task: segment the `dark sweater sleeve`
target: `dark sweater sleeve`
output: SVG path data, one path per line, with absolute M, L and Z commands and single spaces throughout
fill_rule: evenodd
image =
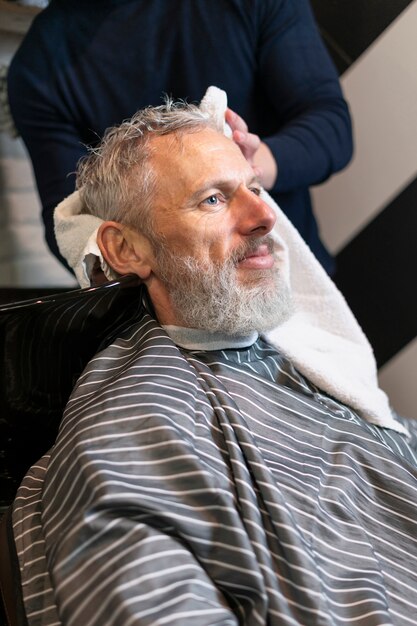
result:
M 65 99 L 59 96 L 54 78 L 53 63 L 49 44 L 46 48 L 44 38 L 38 34 L 37 28 L 32 28 L 12 61 L 8 74 L 8 93 L 11 112 L 17 129 L 22 138 L 30 157 L 42 206 L 42 217 L 45 224 L 45 234 L 47 243 L 51 251 L 67 267 L 67 263 L 59 252 L 54 234 L 53 213 L 56 205 L 75 189 L 75 169 L 78 161 L 87 151 L 80 133 L 69 112 L 65 110 Z
M 352 156 L 352 129 L 348 107 L 343 97 L 337 73 L 321 39 L 307 0 L 283 0 L 279 2 L 271 0 L 261 4 L 259 51 L 260 82 L 279 119 L 284 121 L 278 133 L 262 138 L 271 150 L 278 164 L 278 176 L 273 192 L 285 192 L 320 183 L 347 164 Z

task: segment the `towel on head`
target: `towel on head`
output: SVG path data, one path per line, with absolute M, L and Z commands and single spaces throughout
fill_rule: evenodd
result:
M 378 387 L 376 363 L 371 347 L 343 297 L 314 256 L 297 231 L 267 192 L 263 191 L 261 196 L 276 211 L 277 219 L 273 237 L 280 242 L 281 253 L 285 259 L 283 267 L 287 272 L 294 303 L 294 312 L 288 321 L 265 335 L 269 342 L 292 361 L 295 367 L 322 391 L 349 406 L 370 422 L 406 434 L 406 429 L 393 417 L 386 394 Z M 118 277 L 106 264 L 97 245 L 96 236 L 101 220 L 90 215 L 80 215 L 82 207 L 79 192 L 77 191 L 58 205 L 55 211 L 55 231 L 60 251 L 74 270 L 82 288 L 90 285 L 91 268 L 98 259 L 107 279 Z M 225 122 L 227 99 L 225 92 L 210 86 L 200 106 L 206 113 L 214 118 L 220 131 L 230 136 L 230 128 Z
M 82 214 L 82 201 L 78 189 L 56 206 L 54 213 L 55 234 L 60 252 L 74 272 L 81 287 L 86 288 L 91 286 L 91 278 L 95 267 L 99 264 L 107 279 L 112 280 L 118 278 L 117 273 L 108 266 L 100 252 L 97 242 L 97 232 L 102 220 L 95 216 L 88 214 Z

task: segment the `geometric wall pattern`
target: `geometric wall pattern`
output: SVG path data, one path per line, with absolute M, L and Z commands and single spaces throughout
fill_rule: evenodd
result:
M 336 281 L 373 346 L 378 365 L 381 385 L 389 394 L 395 409 L 417 419 L 417 77 L 417 0 L 310 0 L 323 38 L 340 72 L 342 86 L 352 114 L 355 138 L 355 155 L 348 168 L 323 185 L 313 190 L 313 199 L 323 238 L 336 257 L 338 266 Z
M 411 0 L 310 0 L 319 26 L 321 34 L 341 74 L 374 42 L 411 2 Z

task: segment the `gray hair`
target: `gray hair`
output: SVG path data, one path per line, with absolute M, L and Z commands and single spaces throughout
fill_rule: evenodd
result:
M 201 111 L 197 106 L 183 101 L 175 102 L 167 98 L 164 104 L 156 107 L 151 106 L 139 111 L 130 119 L 117 126 L 107 129 L 99 145 L 80 161 L 77 171 L 76 185 L 79 190 L 83 204 L 83 212 L 98 216 L 104 220 L 113 220 L 140 230 L 148 236 L 152 236 L 152 200 L 156 182 L 156 178 L 150 162 L 152 152 L 150 141 L 152 137 L 170 134 L 180 134 L 210 128 L 219 130 L 211 117 Z

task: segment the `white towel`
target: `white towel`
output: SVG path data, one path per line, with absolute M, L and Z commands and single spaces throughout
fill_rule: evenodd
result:
M 98 260 L 107 280 L 114 280 L 119 276 L 108 266 L 102 256 L 97 243 L 97 232 L 102 220 L 95 216 L 88 214 L 80 214 L 82 210 L 82 202 L 78 189 L 56 206 L 54 213 L 55 234 L 60 252 L 74 271 L 81 288 L 86 288 L 91 286 L 92 271 Z
M 273 237 L 280 242 L 281 254 L 289 260 L 282 265 L 289 270 L 288 277 L 294 302 L 294 313 L 288 321 L 266 334 L 267 340 L 292 361 L 296 368 L 320 389 L 355 410 L 369 422 L 407 434 L 407 430 L 394 418 L 386 394 L 378 387 L 376 363 L 371 347 L 343 297 L 314 256 L 297 231 L 267 192 L 263 191 L 263 199 L 278 213 Z M 82 209 L 79 193 L 75 192 L 57 206 L 54 217 L 56 236 L 61 253 L 73 268 L 82 287 L 90 286 L 89 277 L 93 261 L 98 257 L 102 268 L 109 280 L 118 277 L 106 264 L 102 258 L 96 242 L 96 235 L 101 219 L 88 215 L 78 215 Z M 228 99 L 224 91 L 210 86 L 200 106 L 205 112 L 215 118 L 219 130 L 230 136 L 230 128 L 223 122 Z

